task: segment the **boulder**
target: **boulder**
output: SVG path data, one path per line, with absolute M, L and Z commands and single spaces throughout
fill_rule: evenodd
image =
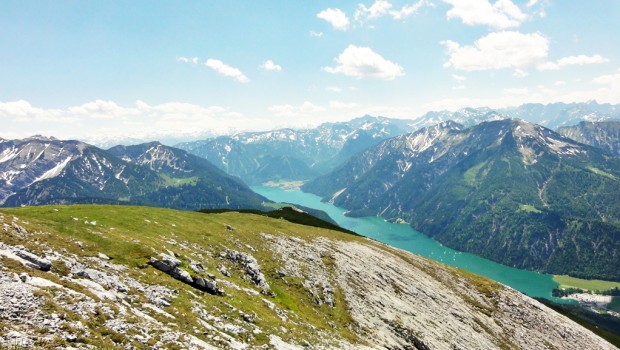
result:
M 157 269 L 167 274 L 176 279 L 188 284 L 192 284 L 194 281 L 189 273 L 178 267 L 181 265 L 181 261 L 177 259 L 172 255 L 168 255 L 163 253 L 158 255 L 160 259 L 158 259 L 151 257 L 150 264 Z

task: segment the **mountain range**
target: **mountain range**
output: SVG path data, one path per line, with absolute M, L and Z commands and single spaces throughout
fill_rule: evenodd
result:
M 585 103 L 552 103 L 548 104 L 532 103 L 512 107 L 493 109 L 486 107 L 473 108 L 469 107 L 454 111 L 431 111 L 413 120 L 411 124 L 415 130 L 447 121 L 453 121 L 469 127 L 483 122 L 511 118 L 517 118 L 552 129 L 575 125 L 583 121 L 595 122 L 613 119 L 620 119 L 620 105 L 600 104 L 594 101 Z
M 319 195 L 339 206 L 350 210 L 349 216 L 380 215 L 389 219 L 403 219 L 422 232 L 453 248 L 474 253 L 510 266 L 581 277 L 620 280 L 620 159 L 612 154 L 574 141 L 544 127 L 516 119 L 480 123 L 468 128 L 454 122 L 447 122 L 389 139 L 356 155 L 335 171 L 305 184 L 302 189 Z
M 149 205 L 185 209 L 214 208 L 262 208 L 263 198 L 252 191 L 240 180 L 225 173 L 205 160 L 181 150 L 155 143 L 114 147 L 108 151 L 77 141 L 63 141 L 50 138 L 33 137 L 22 140 L 0 140 L 0 202 L 5 206 L 36 205 L 56 203 L 104 203 Z
M 597 147 L 618 155 L 620 155 L 620 120 L 607 120 L 609 121 L 591 122 L 581 122 L 577 125 L 559 128 L 558 131 L 562 135 L 582 143 Z
M 466 108 L 452 112 L 448 111 L 429 112 L 417 118 L 411 119 L 396 119 L 366 116 L 354 119 L 348 122 L 322 124 L 315 128 L 305 129 L 282 129 L 264 132 L 246 132 L 211 138 L 205 140 L 180 143 L 174 146 L 209 160 L 221 169 L 242 179 L 248 184 L 259 184 L 270 181 L 287 180 L 309 180 L 332 171 L 355 154 L 368 148 L 388 138 L 447 121 L 453 121 L 466 126 L 472 126 L 485 121 L 499 120 L 514 117 L 552 128 L 576 124 L 582 121 L 597 121 L 620 118 L 620 108 L 614 104 L 583 103 L 525 104 L 517 107 L 496 109 L 486 107 L 476 108 Z
M 341 123 L 326 123 L 311 129 L 282 129 L 264 132 L 246 132 L 199 141 L 176 144 L 177 147 L 209 160 L 228 173 L 239 177 L 250 184 L 259 184 L 266 181 L 289 180 L 308 180 L 320 174 L 327 172 L 348 159 L 348 157 L 385 139 L 413 130 L 409 125 L 410 121 L 378 117 L 365 116 Z

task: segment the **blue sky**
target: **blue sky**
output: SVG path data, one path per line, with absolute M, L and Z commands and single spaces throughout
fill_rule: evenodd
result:
M 620 104 L 620 46 L 616 37 L 620 30 L 620 1 L 484 0 L 260 1 L 54 1 L 4 0 L 0 4 L 0 136 L 5 138 L 22 137 L 37 133 L 90 140 L 100 137 L 120 136 L 154 138 L 177 134 L 182 137 L 289 126 L 305 127 L 327 121 L 342 121 L 366 114 L 413 119 L 430 110 L 453 110 L 468 106 L 504 107 L 529 102 L 576 102 L 592 100 Z

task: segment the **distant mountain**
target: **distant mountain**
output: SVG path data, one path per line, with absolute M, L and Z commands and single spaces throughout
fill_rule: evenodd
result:
M 601 121 L 620 117 L 620 105 L 600 104 L 594 102 L 586 103 L 562 103 L 540 104 L 535 103 L 525 104 L 515 107 L 492 109 L 486 107 L 461 109 L 453 112 L 449 111 L 433 111 L 413 120 L 411 124 L 415 129 L 434 125 L 449 120 L 468 126 L 473 126 L 485 121 L 491 121 L 509 118 L 517 118 L 553 129 L 564 126 L 569 126 L 577 124 L 582 121 Z
M 454 248 L 471 252 L 511 266 L 584 277 L 620 280 L 620 159 L 606 152 L 575 142 L 546 128 L 517 119 L 509 119 L 484 123 L 468 128 L 453 122 L 444 123 L 390 139 L 354 156 L 345 164 L 333 172 L 306 184 L 303 189 L 320 195 L 336 205 L 350 210 L 350 215 L 380 215 L 390 219 L 401 218 L 411 223 L 413 227 Z
M 562 127 L 558 129 L 558 132 L 564 136 L 585 144 L 604 149 L 605 150 L 620 155 L 620 120 L 608 120 L 610 121 L 592 122 L 582 122 L 577 125 L 569 127 Z
M 104 203 L 137 204 L 186 209 L 211 208 L 261 208 L 264 198 L 254 193 L 240 180 L 228 175 L 205 160 L 181 150 L 153 143 L 127 147 L 119 146 L 108 151 L 77 141 L 65 141 L 36 137 L 27 139 L 0 142 L 0 202 L 5 206 L 34 205 L 57 203 Z
M 543 105 L 544 104 L 525 104 L 515 108 L 510 108 L 500 109 L 499 112 L 509 118 L 518 118 L 547 127 L 551 129 L 556 129 L 563 126 L 568 126 L 577 124 L 582 121 L 601 121 L 620 117 L 620 105 L 602 104 L 593 101 L 585 103 L 555 103 Z
M 385 139 L 413 130 L 408 121 L 388 118 L 366 116 L 342 123 L 326 123 L 312 129 L 283 129 L 265 132 L 249 132 L 199 141 L 182 143 L 175 146 L 209 160 L 230 174 L 238 176 L 248 183 L 257 184 L 272 180 L 308 180 L 333 169 L 354 154 L 380 142 Z

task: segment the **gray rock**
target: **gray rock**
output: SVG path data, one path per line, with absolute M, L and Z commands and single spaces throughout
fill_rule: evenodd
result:
M 99 254 L 98 252 L 98 258 L 102 259 L 103 260 L 111 260 L 109 259 L 111 258 L 106 255 L 100 252 Z
M 28 266 L 43 271 L 47 271 L 51 270 L 52 265 L 50 261 L 44 258 L 38 256 L 34 254 L 21 249 L 15 249 L 14 254 L 21 258 L 25 260 L 29 263 Z
M 20 280 L 23 282 L 27 282 L 27 280 L 31 277 L 26 273 L 21 273 L 19 276 Z
M 202 273 L 205 269 L 203 265 L 201 263 L 192 261 L 190 264 L 190 268 L 197 274 L 198 274 Z
M 167 274 L 176 279 L 188 284 L 194 283 L 194 281 L 190 274 L 186 271 L 178 267 L 181 265 L 181 261 L 174 257 L 174 256 L 161 253 L 159 256 L 159 260 L 151 256 L 150 264 L 157 269 Z
M 200 277 L 195 279 L 195 284 L 198 288 L 199 289 L 213 295 L 223 295 L 225 291 L 217 286 L 217 282 Z
M 220 264 L 217 268 L 219 272 L 223 275 L 227 277 L 230 277 L 231 275 L 230 273 L 225 266 L 221 265 Z
M 223 253 L 225 257 L 232 261 L 240 264 L 244 267 L 244 271 L 250 278 L 253 283 L 257 286 L 266 290 L 270 288 L 264 276 L 260 270 L 260 267 L 257 261 L 252 255 L 245 253 L 232 250 L 227 250 Z

